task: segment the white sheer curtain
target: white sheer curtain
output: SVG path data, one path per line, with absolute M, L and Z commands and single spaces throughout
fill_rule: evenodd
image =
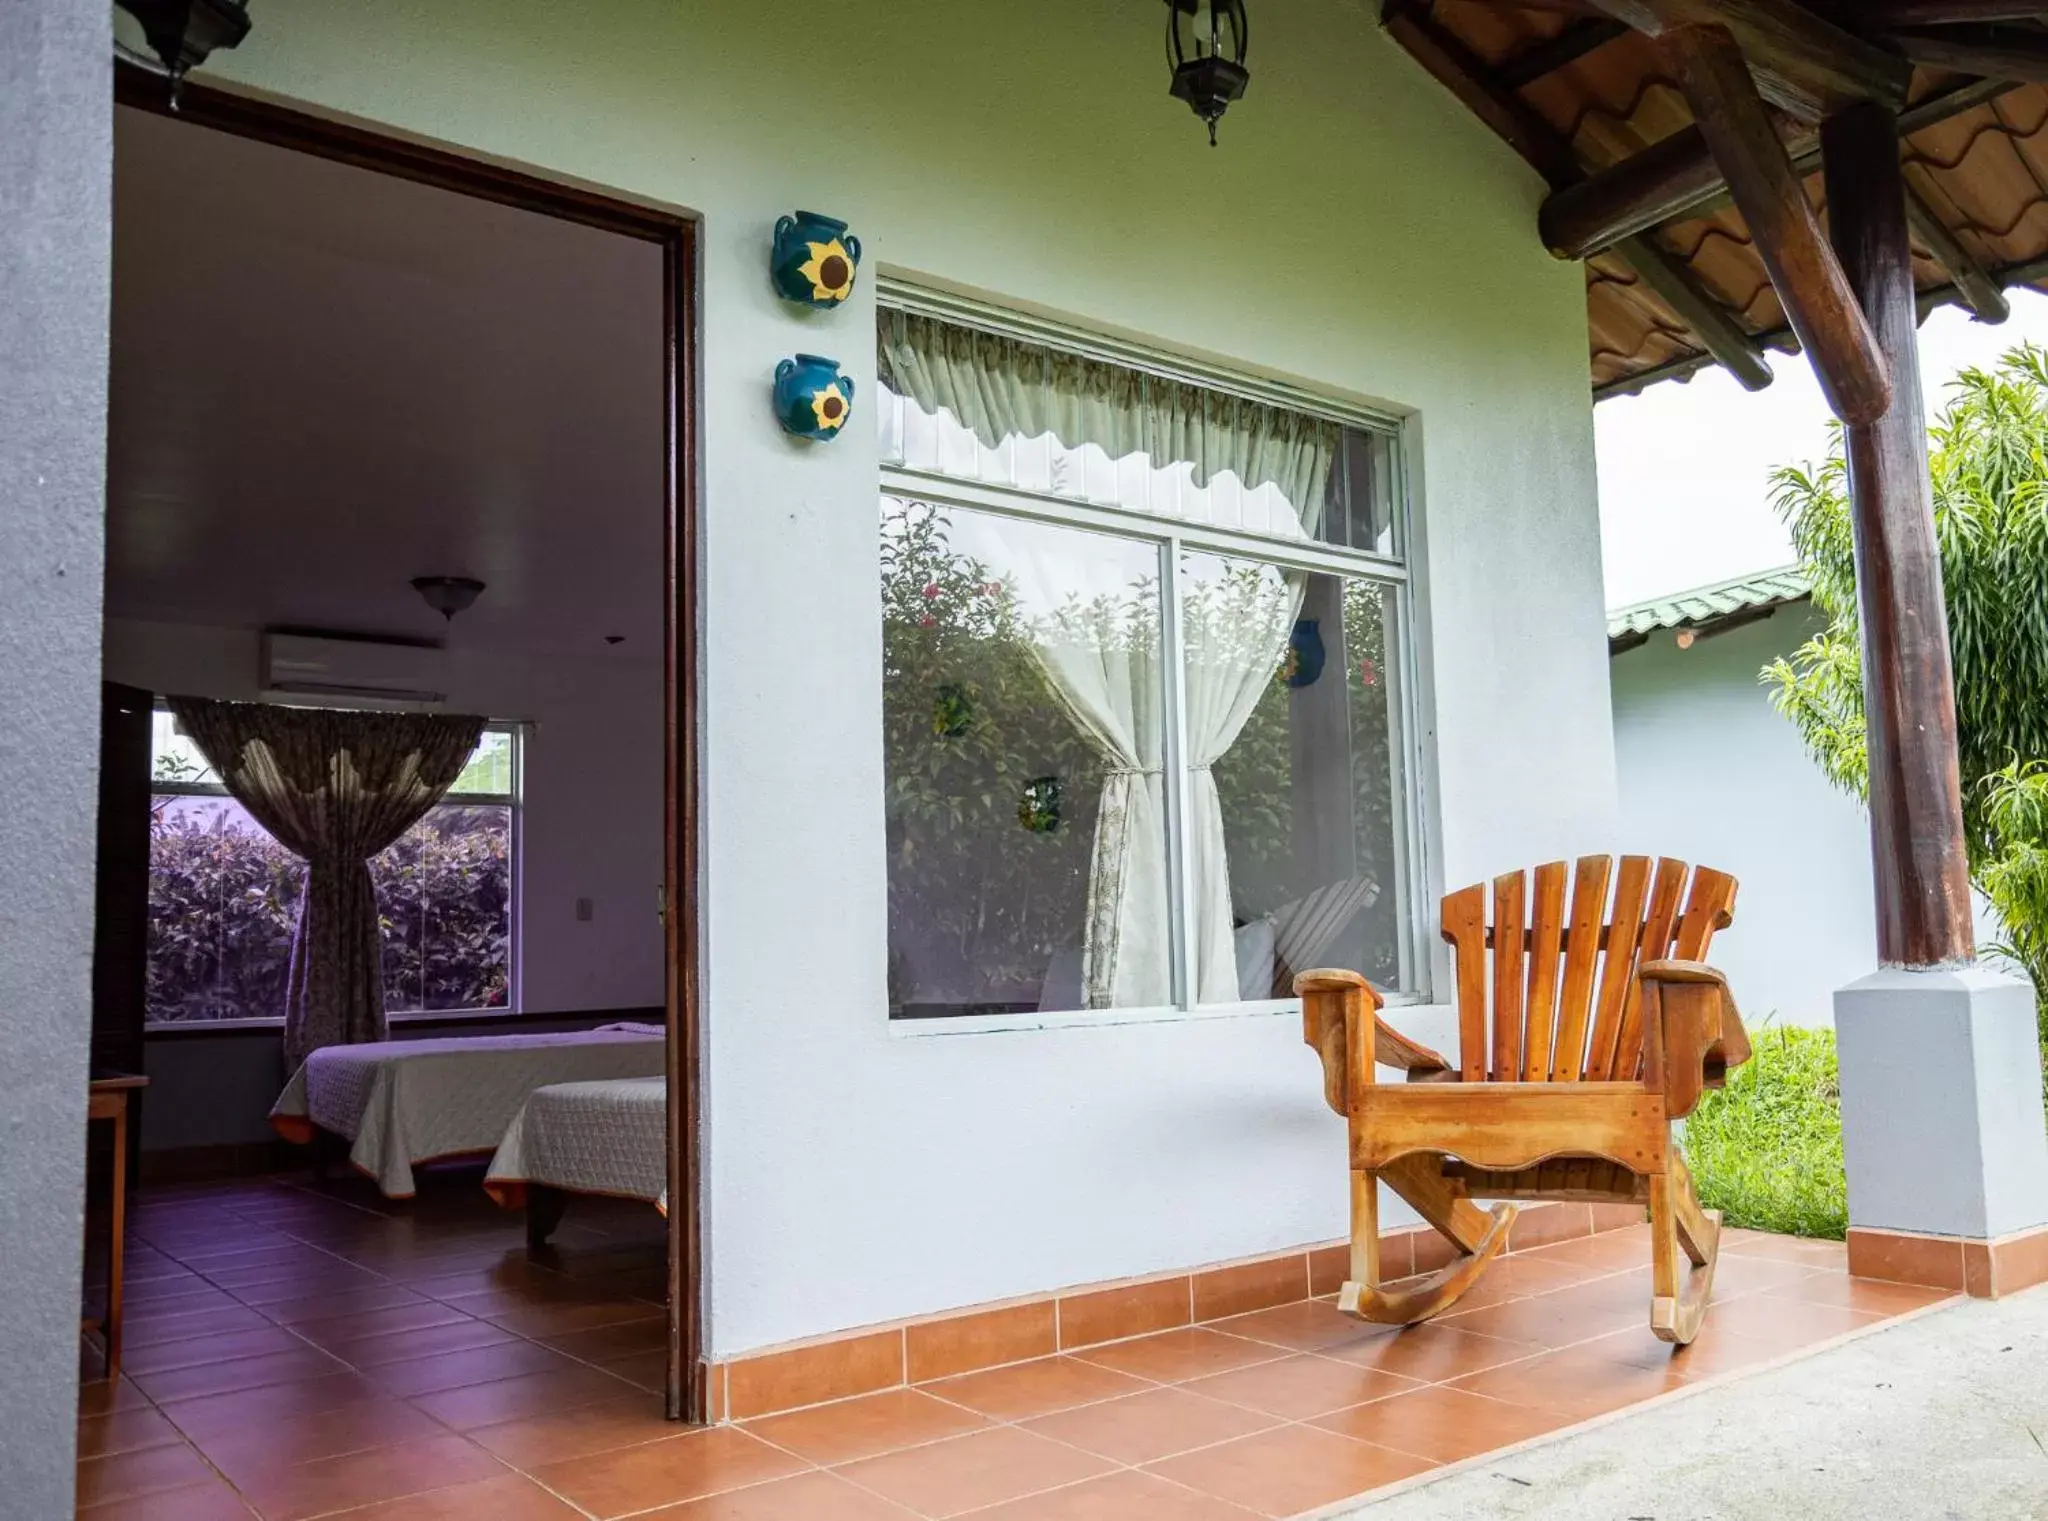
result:
M 879 316 L 878 366 L 883 385 L 929 414 L 950 416 L 988 449 L 1049 436 L 1071 449 L 1094 444 L 1115 462 L 1143 455 L 1154 471 L 1187 464 L 1198 487 L 1226 472 L 1248 489 L 1271 486 L 1282 494 L 1310 538 L 1319 526 L 1341 429 L 1324 419 L 935 319 L 886 310 Z M 1113 602 L 1053 598 L 1061 612 L 1035 636 L 1034 654 L 1062 705 L 1108 766 L 1095 840 L 1084 956 L 1084 989 L 1089 1008 L 1151 1006 L 1171 1001 L 1170 917 L 1166 860 L 1159 649 L 1145 646 Z M 1198 1002 L 1229 1002 L 1239 997 L 1223 813 L 1211 769 L 1235 742 L 1284 656 L 1303 591 L 1303 578 L 1249 561 L 1219 561 L 1236 590 L 1207 611 L 1199 597 L 1184 630 L 1192 803 L 1191 836 Z M 1120 504 L 1149 511 L 1141 498 Z
M 1007 585 L 1020 615 L 1016 627 L 1055 701 L 1103 761 L 1103 777 L 1092 850 L 1082 951 L 1082 999 L 1084 1008 L 1157 1007 L 1172 1001 L 1171 934 L 1164 799 L 1164 698 L 1158 553 L 1140 542 L 982 513 L 958 512 L 952 517 L 953 548 L 980 563 Z
M 1257 705 L 1276 679 L 1303 601 L 1307 576 L 1254 562 L 1191 554 L 1183 559 L 1183 603 L 1184 693 L 1190 773 L 1190 846 L 1193 870 L 1195 942 L 1195 998 L 1198 1003 L 1228 1003 L 1241 998 L 1233 906 L 1222 805 L 1212 769 L 1236 742 Z M 1273 786 L 1283 786 L 1287 779 L 1275 776 Z
M 1106 763 L 1091 861 L 1082 971 L 1085 1006 L 1092 1009 L 1162 1006 L 1172 1002 L 1170 913 L 1165 830 L 1161 669 L 1157 641 L 1146 639 L 1137 614 L 1099 603 L 1064 612 L 1033 642 L 1032 651 L 1050 687 L 1082 734 L 1094 743 Z

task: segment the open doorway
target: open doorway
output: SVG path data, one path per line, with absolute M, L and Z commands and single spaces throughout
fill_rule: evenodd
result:
M 123 68 L 117 87 L 103 777 L 94 1022 L 95 1067 L 148 1077 L 130 1096 L 125 1273 L 87 1272 L 122 1289 L 123 1372 L 203 1452 L 171 1406 L 352 1376 L 442 1424 L 601 1397 L 626 1410 L 702 1419 L 696 1172 L 694 510 L 689 396 L 694 244 L 687 220 L 189 85 L 172 115 L 158 81 Z M 338 1015 L 327 953 L 302 921 L 328 905 L 322 872 L 366 870 L 374 911 L 376 1027 Z M 394 768 L 417 795 L 392 804 L 366 761 L 376 731 L 417 722 Z M 303 1053 L 344 1029 L 342 1051 L 400 1048 L 320 1087 Z M 393 811 L 382 834 L 336 826 L 342 773 Z M 550 1116 L 527 1102 L 566 1083 L 583 1092 Z M 318 751 L 295 776 L 289 745 Z

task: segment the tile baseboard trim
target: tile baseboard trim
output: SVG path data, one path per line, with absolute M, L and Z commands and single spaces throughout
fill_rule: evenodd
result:
M 1846 1236 L 1849 1271 L 1851 1276 L 1962 1292 L 1976 1298 L 1998 1298 L 2048 1281 L 2048 1224 L 1997 1238 L 1981 1239 L 1851 1227 Z
M 1337 1241 L 1215 1264 L 1187 1271 L 1083 1285 L 759 1349 L 708 1365 L 713 1422 L 740 1421 L 1138 1337 L 1336 1293 L 1348 1272 L 1349 1244 Z M 1558 1202 L 1524 1207 L 1511 1233 L 1510 1253 L 1632 1226 L 1645 1218 L 1641 1207 Z M 1381 1234 L 1381 1257 L 1385 1273 L 1427 1271 L 1436 1265 L 1438 1236 L 1420 1223 Z

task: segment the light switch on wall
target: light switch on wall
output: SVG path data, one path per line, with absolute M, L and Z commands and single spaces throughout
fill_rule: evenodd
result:
M 594 904 L 592 899 L 588 897 L 580 897 L 575 900 L 575 919 L 580 922 L 590 922 L 594 916 Z

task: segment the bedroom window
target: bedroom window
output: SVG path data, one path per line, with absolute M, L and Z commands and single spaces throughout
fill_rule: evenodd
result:
M 1409 886 L 1416 876 L 1406 753 L 1403 534 L 1396 435 L 1388 424 L 1019 339 L 1008 333 L 885 308 L 881 315 L 881 505 L 890 1013 L 902 1019 L 1242 1006 L 1289 998 L 1293 975 L 1314 965 L 1355 967 L 1397 998 L 1422 993 Z
M 227 792 L 167 711 L 154 720 L 146 1016 L 151 1025 L 276 1019 L 281 1010 L 304 863 L 265 832 Z M 516 726 L 489 727 L 450 793 L 370 865 L 380 913 L 387 1014 L 515 1008 L 515 925 L 521 733 Z

